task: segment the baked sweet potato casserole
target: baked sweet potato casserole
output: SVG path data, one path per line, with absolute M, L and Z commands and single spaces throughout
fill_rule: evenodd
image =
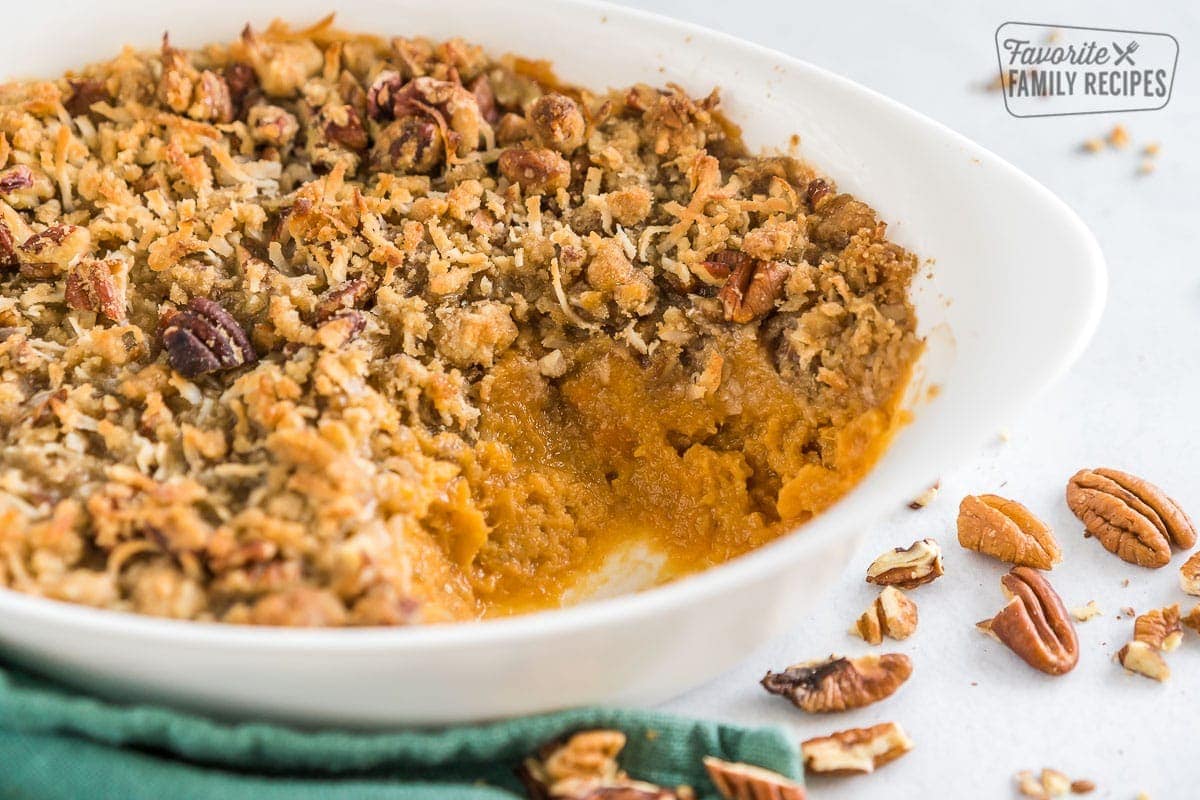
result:
M 559 605 L 616 553 L 643 552 L 662 581 L 721 562 L 774 538 L 829 506 L 868 470 L 901 420 L 900 399 L 919 347 L 908 291 L 918 260 L 888 239 L 873 210 L 789 156 L 750 156 L 717 100 L 644 84 L 603 93 L 559 84 L 543 63 L 492 56 L 465 42 L 343 34 L 325 22 L 304 30 L 247 28 L 231 45 L 134 51 L 52 81 L 16 81 L 0 88 L 0 586 L 51 598 L 172 618 L 275 625 L 391 625 L 479 618 Z

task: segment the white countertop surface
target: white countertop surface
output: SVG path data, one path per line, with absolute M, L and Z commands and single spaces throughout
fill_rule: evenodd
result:
M 1109 302 L 1094 342 L 1071 372 L 1010 426 L 1011 439 L 996 441 L 944 479 L 938 501 L 919 513 L 903 508 L 877 525 L 825 605 L 798 619 L 790 635 L 748 656 L 738 668 L 665 706 L 673 712 L 745 722 L 786 724 L 800 739 L 893 719 L 917 742 L 915 751 L 871 776 L 810 781 L 812 798 L 1014 798 L 1014 772 L 1051 766 L 1098 784 L 1092 798 L 1132 799 L 1143 790 L 1154 800 L 1200 798 L 1200 638 L 1192 634 L 1167 658 L 1174 674 L 1165 685 L 1125 673 L 1111 658 L 1132 633 L 1132 618 L 1117 618 L 1123 606 L 1142 611 L 1169 603 L 1195 604 L 1178 589 L 1179 553 L 1168 568 L 1152 571 L 1129 566 L 1083 535 L 1062 497 L 1066 481 L 1080 467 L 1113 466 L 1155 481 L 1200 520 L 1200 421 L 1200 265 L 1196 249 L 1200 226 L 1200 65 L 1192 48 L 1200 34 L 1198 6 L 1101 2 L 955 4 L 915 8 L 849 1 L 815 4 L 773 0 L 703 3 L 692 0 L 643 0 L 635 5 L 720 30 L 787 52 L 879 90 L 976 140 L 1043 182 L 1075 208 L 1098 236 L 1111 270 Z M 995 71 L 994 30 L 1008 20 L 1172 33 L 1182 45 L 1173 99 L 1161 112 L 1018 120 L 1006 114 L 1000 95 L 978 90 Z M 964 493 L 996 492 L 1020 500 L 1055 527 L 1065 560 L 1050 577 L 1069 608 L 1095 600 L 1105 614 L 1077 626 L 1082 652 L 1079 667 L 1063 678 L 1043 676 L 973 628 L 1004 604 L 998 580 L 1005 566 L 957 546 L 953 520 Z M 876 553 L 929 535 L 944 545 L 947 575 L 910 593 L 921 609 L 916 636 L 887 648 L 911 655 L 915 674 L 896 696 L 865 709 L 833 716 L 809 717 L 757 687 L 764 670 L 836 652 L 855 655 L 873 650 L 845 630 L 876 595 L 862 575 Z M 1078 151 L 1083 139 L 1102 136 L 1119 121 L 1133 137 L 1129 149 L 1089 155 Z M 1140 147 L 1150 141 L 1163 144 L 1154 174 L 1139 176 Z

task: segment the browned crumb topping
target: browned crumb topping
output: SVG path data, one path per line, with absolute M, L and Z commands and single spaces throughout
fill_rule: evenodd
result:
M 639 85 L 603 94 L 556 85 L 545 66 L 517 58 L 494 59 L 467 42 L 343 35 L 324 23 L 297 33 L 278 23 L 222 46 L 134 51 L 53 81 L 19 81 L 0 86 L 0 585 L 57 599 L 169 617 L 280 625 L 387 625 L 468 618 L 557 604 L 563 591 L 623 542 L 645 541 L 666 556 L 662 580 L 724 560 L 765 542 L 834 502 L 871 466 L 898 421 L 897 400 L 919 346 L 907 293 L 917 259 L 888 240 L 873 211 L 789 157 L 750 157 L 717 111 L 719 98 Z

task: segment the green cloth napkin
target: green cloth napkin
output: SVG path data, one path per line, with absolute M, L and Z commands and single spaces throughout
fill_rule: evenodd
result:
M 204 717 L 155 706 L 128 706 L 103 701 L 11 668 L 0 667 L 0 798 L 7 800 L 236 800 L 240 798 L 304 800 L 508 800 L 525 796 L 511 770 L 523 757 L 545 741 L 580 728 L 601 727 L 622 729 L 629 738 L 620 762 L 631 775 L 666 786 L 689 784 L 702 800 L 718 797 L 699 762 L 704 755 L 757 764 L 799 780 L 802 771 L 796 741 L 780 728 L 746 727 L 688 719 L 647 710 L 581 709 L 479 725 L 393 732 L 303 731 L 271 724 L 225 724 Z

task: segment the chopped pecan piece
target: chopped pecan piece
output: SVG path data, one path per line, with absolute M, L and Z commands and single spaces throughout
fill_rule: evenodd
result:
M 410 116 L 391 122 L 379 132 L 371 152 L 370 169 L 377 172 L 389 172 L 405 174 L 429 174 L 444 158 L 443 140 L 435 123 L 423 118 Z
M 252 107 L 245 116 L 252 140 L 259 145 L 268 145 L 276 148 L 289 146 L 294 141 L 299 129 L 299 122 L 295 116 L 281 107 L 264 103 Z
M 1182 631 L 1179 604 L 1174 604 L 1170 606 L 1151 610 L 1137 617 L 1134 626 L 1134 638 L 1138 641 L 1144 642 L 1159 650 L 1169 652 L 1177 648 L 1182 639 Z
M 918 621 L 918 613 L 916 605 L 895 586 L 887 586 L 868 609 L 857 620 L 851 632 L 870 644 L 881 644 L 884 636 L 899 640 L 907 638 L 915 631 Z
M 321 124 L 328 140 L 348 150 L 355 151 L 366 150 L 369 140 L 362 122 L 353 106 L 348 104 L 330 106 L 322 109 L 321 114 Z
M 1079 649 L 1074 627 L 1060 598 L 1042 574 L 1029 567 L 1017 566 L 1001 578 L 1002 587 L 1011 600 L 991 619 L 977 624 L 980 629 L 999 640 L 1034 668 L 1052 675 L 1066 674 L 1078 663 Z
M 475 94 L 457 83 L 439 80 L 426 76 L 417 77 L 406 83 L 401 83 L 399 73 L 385 70 L 376 77 L 367 91 L 367 107 L 369 116 L 378 121 L 416 117 L 427 119 L 435 123 L 447 143 L 446 152 L 465 155 L 478 147 L 484 121 Z
M 1071 609 L 1070 613 L 1078 622 L 1084 622 L 1094 618 L 1102 614 L 1102 612 L 1094 600 L 1090 600 L 1086 605 Z
M 523 116 L 512 112 L 502 115 L 496 124 L 495 131 L 497 145 L 506 146 L 517 144 L 529 136 L 528 120 Z
M 73 117 L 88 116 L 93 118 L 92 106 L 99 102 L 109 102 L 111 98 L 103 81 L 92 79 L 70 80 L 71 94 L 64 102 L 64 106 L 69 114 Z
M 749 764 L 734 762 L 728 762 L 709 756 L 702 760 L 710 779 L 724 800 L 805 800 L 806 794 L 804 787 L 780 774 Z
M 230 97 L 235 117 L 239 119 L 245 118 L 254 101 L 261 96 L 257 76 L 252 65 L 242 62 L 234 62 L 225 67 L 223 71 L 223 77 L 230 93 Z
M 1200 604 L 1197 604 L 1189 613 L 1181 617 L 1180 621 L 1183 626 L 1191 629 L 1200 635 Z
M 17 245 L 11 229 L 2 221 L 0 221 L 0 270 L 7 269 L 15 269 L 19 267 L 20 260 L 17 251 Z
M 33 173 L 28 166 L 18 165 L 0 174 L 0 194 L 9 194 L 20 189 L 32 187 L 34 183 Z
M 182 375 L 189 378 L 209 373 L 231 369 L 257 361 L 257 356 L 245 332 L 233 317 L 217 303 L 209 299 L 196 297 L 192 299 L 186 308 L 164 317 L 161 336 L 171 366 Z
M 552 741 L 541 747 L 534 756 L 527 758 L 517 770 L 517 776 L 525 786 L 531 800 L 679 800 L 676 793 L 648 783 L 632 779 L 620 769 L 617 758 L 627 739 L 621 731 L 598 729 L 578 732 L 567 738 Z
M 586 125 L 582 114 L 576 102 L 567 96 L 557 93 L 551 93 L 540 96 L 531 106 L 528 113 L 530 131 L 539 145 L 568 155 L 583 144 Z
M 1024 770 L 1016 774 L 1015 779 L 1017 783 L 1019 792 L 1024 796 L 1045 800 L 1066 795 L 1069 791 L 1074 792 L 1073 785 L 1069 778 L 1062 772 L 1051 768 L 1043 768 L 1039 776 L 1035 776 L 1032 771 Z
M 937 497 L 940 487 L 940 481 L 935 483 L 915 498 L 909 504 L 909 508 L 913 510 L 919 510 L 931 504 Z
M 1196 541 L 1196 531 L 1190 519 L 1177 503 L 1152 484 L 1138 477 L 1112 469 L 1084 469 L 1075 474 L 1069 482 L 1066 493 L 1067 502 L 1072 511 L 1084 524 L 1087 536 L 1094 536 L 1107 549 L 1126 561 L 1141 566 L 1156 568 L 1166 565 L 1170 559 L 1172 545 L 1182 549 L 1192 548 Z
M 469 88 L 476 100 L 482 118 L 491 125 L 496 124 L 500 117 L 491 83 L 486 74 L 481 74 L 472 81 Z
M 1170 675 L 1170 670 L 1157 648 L 1150 644 L 1135 639 L 1129 642 L 1118 651 L 1117 658 L 1120 664 L 1127 670 L 1144 676 L 1160 682 L 1166 681 Z
M 91 249 L 91 239 L 89 230 L 81 226 L 58 224 L 51 226 L 29 238 L 17 248 L 17 257 L 19 261 L 21 274 L 34 279 L 43 279 L 56 277 L 68 271 L 69 266 Z
M 114 322 L 125 320 L 125 288 L 118 284 L 117 276 L 122 268 L 121 261 L 114 259 L 103 260 L 84 258 L 74 265 L 68 275 L 65 284 L 65 298 L 68 305 L 74 309 L 94 312 Z
M 234 107 L 230 90 L 223 77 L 210 70 L 205 70 L 200 73 L 193 94 L 193 102 L 187 112 L 188 116 L 196 120 L 220 123 L 229 123 L 234 117 Z
M 56 189 L 54 183 L 43 173 L 36 171 L 25 165 L 16 165 L 0 173 L 0 195 L 12 206 L 17 209 L 31 209 L 54 196 Z
M 832 188 L 826 180 L 818 178 L 809 182 L 805 190 L 805 200 L 810 209 L 814 209 L 825 197 L 831 193 Z
M 552 150 L 544 148 L 523 148 L 517 147 L 504 150 L 499 157 L 498 166 L 502 175 L 512 182 L 520 185 L 527 194 L 547 194 L 568 187 L 570 179 L 570 165 L 561 155 Z
M 985 494 L 978 496 L 967 496 L 961 501 L 957 523 L 959 543 L 964 547 L 1019 566 L 1028 566 L 1047 571 L 1061 561 L 1061 552 L 1050 528 L 1018 502 L 994 495 Z
M 1200 596 L 1200 550 L 1190 556 L 1180 567 L 1180 584 L 1181 588 L 1185 593 L 1196 596 Z
M 944 574 L 941 550 L 935 539 L 927 538 L 915 542 L 907 548 L 896 548 L 877 557 L 868 568 L 866 576 L 867 582 L 879 585 L 893 585 L 905 589 L 911 589 L 930 582 Z
M 778 261 L 763 261 L 747 257 L 741 260 L 732 270 L 718 294 L 722 307 L 725 321 L 737 324 L 745 324 L 766 316 L 773 311 L 777 300 L 782 296 L 784 286 L 790 272 L 790 266 Z
M 342 311 L 360 308 L 371 295 L 371 287 L 364 278 L 354 278 L 346 281 L 338 286 L 330 288 L 319 297 L 314 312 L 315 324 L 320 324 Z
M 723 286 L 733 271 L 741 265 L 753 261 L 752 257 L 738 250 L 727 249 L 712 253 L 692 268 L 692 272 L 698 276 L 704 283 L 715 286 Z
M 786 697 L 796 706 L 809 713 L 837 712 L 866 706 L 890 696 L 911 676 L 912 666 L 907 656 L 901 654 L 864 655 L 854 659 L 832 656 L 827 659 L 797 664 L 778 673 L 768 672 L 761 682 L 768 692 Z
M 818 193 L 813 205 L 813 211 L 809 218 L 809 233 L 812 240 L 820 244 L 835 248 L 844 248 L 855 234 L 863 230 L 875 230 L 877 223 L 875 213 L 868 205 L 847 194 L 834 195 L 830 192 Z
M 887 722 L 867 728 L 855 728 L 804 741 L 801 746 L 806 769 L 815 773 L 838 775 L 869 773 L 909 752 L 914 745 L 897 723 Z

